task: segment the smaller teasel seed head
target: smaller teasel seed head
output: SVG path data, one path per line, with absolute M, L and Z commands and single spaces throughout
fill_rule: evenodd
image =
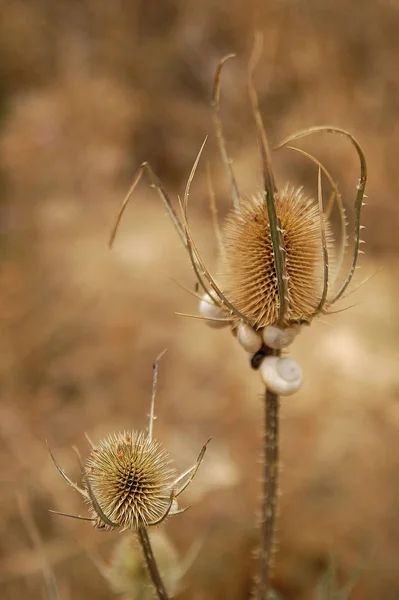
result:
M 153 380 L 148 429 L 146 432 L 127 431 L 110 435 L 96 445 L 86 436 L 92 449 L 84 465 L 78 450 L 74 448 L 81 468 L 83 487 L 73 482 L 59 464 L 49 448 L 50 455 L 56 468 L 67 483 L 82 496 L 88 505 L 91 516 L 87 517 L 56 511 L 50 511 L 63 516 L 91 522 L 97 529 L 122 531 L 129 529 L 137 532 L 144 549 L 146 534 L 144 530 L 148 527 L 158 525 L 170 515 L 175 515 L 185 512 L 186 508 L 179 508 L 178 498 L 187 488 L 194 478 L 202 462 L 210 439 L 203 445 L 195 463 L 177 478 L 175 469 L 171 467 L 171 459 L 167 451 L 153 437 L 154 410 L 157 386 L 159 361 L 165 352 L 164 350 L 157 358 L 153 366 Z
M 148 438 L 145 434 L 132 431 L 110 435 L 93 448 L 86 462 L 84 483 L 86 488 L 90 485 L 91 491 L 105 516 L 122 530 L 129 529 L 137 530 L 141 526 L 147 526 L 162 517 L 170 504 L 171 485 L 176 475 L 175 470 L 170 467 L 171 461 L 169 454 L 158 441 Z M 92 502 L 89 492 L 88 500 L 95 527 L 108 528 L 107 524 L 103 522 Z

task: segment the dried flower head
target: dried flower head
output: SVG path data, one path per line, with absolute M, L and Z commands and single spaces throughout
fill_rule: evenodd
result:
M 279 300 L 269 219 L 266 205 L 262 196 L 244 198 L 227 216 L 222 233 L 223 247 L 219 261 L 219 277 L 224 293 L 238 310 L 249 318 L 256 328 L 263 327 L 277 322 L 279 317 Z M 281 225 L 285 254 L 288 306 L 285 323 L 299 322 L 316 311 L 323 289 L 323 251 L 320 233 L 320 218 L 317 204 L 301 190 L 288 185 L 275 199 L 276 213 Z M 325 226 L 330 257 L 333 253 L 333 242 L 330 224 L 326 221 Z
M 118 524 L 121 529 L 137 528 L 142 525 L 146 526 L 160 519 L 165 513 L 170 503 L 170 487 L 176 477 L 176 470 L 170 467 L 172 461 L 168 453 L 157 440 L 149 439 L 146 434 L 132 431 L 110 435 L 92 448 L 85 466 L 86 477 L 84 486 L 87 492 L 89 485 L 104 513 L 110 520 Z M 91 501 L 88 493 L 88 503 L 96 525 L 101 527 L 101 521 Z
M 175 515 L 185 511 L 177 507 L 177 499 L 188 486 L 196 474 L 204 456 L 208 442 L 203 446 L 195 464 L 177 477 L 168 453 L 157 440 L 153 439 L 153 422 L 158 370 L 159 357 L 154 365 L 153 387 L 148 432 L 127 432 L 112 434 L 95 445 L 87 438 L 91 446 L 91 451 L 85 465 L 76 449 L 82 472 L 83 487 L 78 486 L 67 476 L 50 451 L 53 462 L 68 484 L 79 492 L 89 506 L 90 517 L 84 517 L 62 513 L 58 514 L 92 522 L 96 528 L 109 530 L 114 529 L 121 531 L 128 529 L 139 531 L 147 527 L 159 524 L 170 515 Z

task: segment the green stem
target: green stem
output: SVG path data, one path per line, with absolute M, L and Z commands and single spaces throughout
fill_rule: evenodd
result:
M 160 600 L 169 600 L 169 598 L 157 566 L 148 534 L 146 527 L 141 526 L 138 530 L 138 537 L 144 556 L 150 575 L 152 581 L 159 599 Z

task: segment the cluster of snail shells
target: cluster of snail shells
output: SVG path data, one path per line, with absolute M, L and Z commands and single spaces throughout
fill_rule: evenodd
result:
M 263 358 L 259 368 L 262 379 L 267 389 L 276 394 L 283 396 L 288 396 L 295 393 L 301 388 L 303 380 L 302 370 L 299 364 L 289 356 L 275 356 L 271 355 Z M 274 325 L 269 325 L 257 330 L 245 323 L 240 323 L 235 330 L 236 338 L 245 351 L 251 354 L 257 353 L 264 345 L 273 350 L 283 350 L 292 344 L 300 330 L 300 325 L 295 325 L 285 328 L 281 328 Z M 205 294 L 200 302 L 199 311 L 202 317 L 206 318 L 209 326 L 215 328 L 227 327 L 231 323 L 226 317 L 226 312 L 215 303 L 209 295 Z

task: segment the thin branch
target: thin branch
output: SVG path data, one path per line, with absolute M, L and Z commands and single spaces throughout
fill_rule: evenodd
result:
M 341 227 L 341 237 L 338 257 L 335 268 L 335 273 L 333 283 L 338 278 L 341 271 L 345 255 L 345 252 L 347 244 L 347 225 L 345 211 L 340 193 L 339 192 L 337 186 L 328 170 L 325 167 L 316 157 L 301 149 L 293 146 L 285 146 L 279 145 L 277 149 L 286 148 L 297 152 L 310 160 L 319 167 L 327 179 L 332 190 L 332 194 L 325 212 L 325 217 L 329 219 L 335 202 L 338 208 Z
M 87 488 L 87 492 L 93 508 L 102 523 L 107 525 L 111 528 L 115 528 L 118 527 L 118 523 L 115 523 L 107 517 L 100 506 L 92 488 L 80 455 L 79 451 L 77 447 L 73 446 L 72 448 L 76 454 L 81 470 L 83 479 L 85 483 Z
M 364 153 L 358 141 L 347 131 L 336 127 L 328 126 L 317 126 L 299 132 L 291 136 L 287 139 L 283 140 L 276 149 L 281 147 L 292 141 L 305 137 L 314 133 L 325 132 L 342 135 L 348 139 L 356 150 L 360 164 L 360 177 L 357 186 L 357 191 L 354 206 L 355 219 L 354 226 L 354 245 L 351 265 L 348 273 L 337 294 L 331 303 L 335 302 L 342 296 L 349 285 L 355 271 L 358 258 L 360 252 L 359 248 L 360 244 L 360 234 L 361 226 L 360 221 L 362 208 L 364 205 L 365 190 L 367 179 L 367 165 Z
M 227 318 L 207 317 L 207 316 L 191 314 L 179 312 L 175 312 L 175 315 L 184 317 L 189 318 L 206 321 L 207 322 L 224 323 L 228 324 L 232 322 L 232 318 Z
M 151 403 L 149 419 L 148 434 L 148 439 L 152 442 L 153 428 L 153 424 L 156 418 L 154 413 L 155 409 L 155 403 L 157 388 L 159 367 L 159 363 L 162 357 L 163 357 L 167 350 L 165 349 L 158 355 L 153 365 L 153 377 L 152 388 Z
M 44 544 L 31 512 L 30 506 L 26 498 L 19 496 L 18 499 L 18 503 L 21 515 L 25 526 L 36 552 L 40 559 L 44 579 L 47 593 L 48 600 L 59 600 L 59 593 L 54 572 L 50 564 L 46 555 Z
M 158 525 L 164 521 L 168 516 L 169 515 L 173 505 L 174 500 L 176 496 L 176 495 L 173 489 L 172 490 L 169 498 L 169 502 L 167 507 L 162 515 L 157 519 L 151 522 L 147 523 L 147 526 L 154 526 Z
M 191 468 L 174 482 L 176 484 L 187 475 L 190 475 L 183 485 L 178 489 L 176 493 L 177 498 L 188 486 L 194 478 L 202 462 L 208 445 L 212 438 L 209 438 L 202 448 L 197 459 L 196 463 L 193 468 Z
M 216 304 L 227 309 L 239 319 L 251 326 L 254 324 L 242 313 L 235 308 L 229 301 L 217 285 L 214 279 L 207 269 L 201 257 L 198 249 L 193 239 L 188 222 L 187 211 L 187 205 L 184 206 L 180 203 L 182 215 L 183 223 L 185 230 L 190 258 L 193 267 L 197 276 L 199 282 L 208 295 L 212 298 L 216 296 L 220 299 L 220 305 L 215 299 L 215 304 Z M 206 279 L 211 289 L 211 291 L 207 288 L 202 279 L 202 274 Z
M 161 577 L 153 552 L 146 527 L 140 526 L 137 533 L 138 537 L 149 572 L 152 581 L 159 599 L 160 600 L 170 600 Z
M 213 226 L 218 247 L 220 254 L 224 256 L 225 252 L 221 231 L 218 219 L 218 211 L 216 201 L 215 192 L 213 187 L 210 166 L 208 161 L 207 166 L 207 179 L 209 198 L 209 203 L 210 207 Z
M 255 69 L 260 57 L 262 46 L 262 36 L 258 32 L 255 36 L 254 46 L 249 64 L 248 83 L 248 89 L 254 118 L 255 122 L 259 148 L 261 156 L 264 185 L 263 191 L 266 205 L 269 223 L 277 282 L 279 305 L 279 312 L 278 323 L 283 326 L 288 309 L 288 288 L 285 255 L 286 255 L 282 227 L 276 211 L 275 199 L 278 193 L 273 173 L 269 146 L 262 119 L 259 106 L 258 96 L 253 82 Z
M 324 275 L 323 280 L 323 288 L 320 300 L 315 312 L 318 313 L 322 311 L 326 302 L 328 293 L 329 283 L 329 260 L 326 236 L 326 227 L 324 218 L 321 173 L 321 168 L 319 165 L 318 170 L 318 200 L 320 220 L 320 225 L 323 259 L 323 271 Z
M 61 512 L 56 510 L 50 509 L 48 509 L 49 512 L 56 515 L 66 517 L 68 518 L 80 520 L 88 522 L 95 522 L 95 518 L 84 517 L 80 515 L 74 515 L 69 513 Z
M 219 151 L 229 182 L 232 197 L 233 205 L 236 209 L 239 205 L 239 191 L 232 167 L 231 160 L 228 155 L 220 116 L 220 83 L 221 73 L 225 63 L 236 55 L 232 54 L 229 54 L 222 59 L 219 63 L 216 71 L 212 96 L 213 117 L 216 135 L 219 147 Z
M 148 162 L 143 162 L 140 166 L 135 175 L 130 188 L 122 203 L 117 215 L 109 240 L 109 247 L 112 248 L 121 220 L 125 210 L 136 187 L 140 181 L 145 169 L 149 177 L 151 186 L 155 188 L 165 206 L 175 228 L 183 244 L 186 245 L 186 242 L 183 230 L 180 222 L 173 207 L 170 199 L 167 193 L 164 189 L 161 183 Z
M 82 489 L 67 476 L 65 472 L 56 460 L 47 442 L 47 447 L 51 458 L 55 466 L 66 482 L 82 496 L 86 499 L 87 499 L 87 495 L 85 491 Z
M 277 507 L 278 487 L 279 465 L 279 397 L 267 389 L 265 392 L 265 428 L 264 451 L 264 470 L 263 493 L 261 512 L 259 568 L 258 596 L 259 600 L 268 600 L 268 596 L 271 589 L 270 584 L 270 574 L 274 540 L 274 536 Z
M 204 302 L 210 306 L 216 306 L 222 310 L 224 310 L 214 298 L 211 291 L 211 295 L 210 293 L 206 292 L 207 295 L 201 295 L 193 291 L 186 285 L 173 278 L 170 278 L 173 283 L 174 283 L 179 287 L 190 295 L 195 298 L 201 302 Z

